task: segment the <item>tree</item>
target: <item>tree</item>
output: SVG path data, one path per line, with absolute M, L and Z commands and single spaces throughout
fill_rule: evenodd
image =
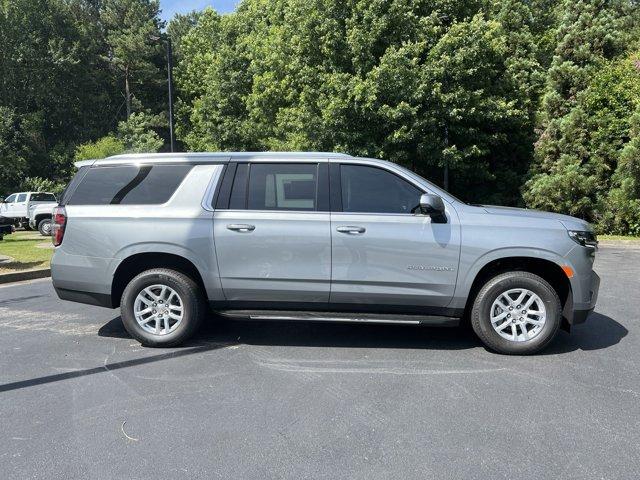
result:
M 593 138 L 600 128 L 601 122 L 593 121 L 590 113 L 594 103 L 589 101 L 590 96 L 585 93 L 593 77 L 613 59 L 623 54 L 628 46 L 629 34 L 637 23 L 638 6 L 622 0 L 604 2 L 600 0 L 581 0 L 577 2 L 567 0 L 562 3 L 562 17 L 557 30 L 557 45 L 553 61 L 548 73 L 546 91 L 543 101 L 542 131 L 535 147 L 535 162 L 532 169 L 532 177 L 525 187 L 524 198 L 530 206 L 571 213 L 593 221 L 599 219 L 594 207 L 598 202 L 598 198 L 607 190 L 611 167 L 616 159 L 602 157 L 594 148 L 599 142 Z
M 141 112 L 138 113 L 132 113 L 128 120 L 119 123 L 117 135 L 119 140 L 123 144 L 126 151 L 130 153 L 142 153 L 157 152 L 165 142 L 160 137 L 153 129 L 158 127 L 161 122 L 160 117 Z
M 27 168 L 24 147 L 25 139 L 22 130 L 22 126 L 19 117 L 10 109 L 6 107 L 0 107 L 0 192 L 3 196 L 18 185 Z
M 74 160 L 77 161 L 93 159 L 99 159 L 114 155 L 120 154 L 125 152 L 126 148 L 123 141 L 110 134 L 97 140 L 94 142 L 87 142 L 76 147 Z
M 159 0 L 103 0 L 100 12 L 100 20 L 105 30 L 105 38 L 108 46 L 107 59 L 109 63 L 122 79 L 124 90 L 124 99 L 126 107 L 126 119 L 132 114 L 135 96 L 132 91 L 134 85 L 140 86 L 140 97 L 144 98 L 142 86 L 152 80 L 160 77 L 158 66 L 161 55 L 159 43 L 161 23 L 159 19 Z M 143 108 L 140 103 L 137 108 Z

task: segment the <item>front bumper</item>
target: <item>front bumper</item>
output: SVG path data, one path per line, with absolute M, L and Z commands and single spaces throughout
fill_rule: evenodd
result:
M 589 279 L 584 290 L 584 294 L 589 296 L 584 302 L 575 302 L 572 293 L 566 303 L 563 315 L 570 325 L 574 325 L 584 323 L 595 308 L 598 296 L 600 283 L 600 277 L 592 270 Z

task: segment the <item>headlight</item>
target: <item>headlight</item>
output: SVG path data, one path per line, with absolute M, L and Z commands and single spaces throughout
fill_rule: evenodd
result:
M 597 249 L 598 242 L 596 236 L 593 232 L 589 231 L 573 231 L 569 230 L 568 233 L 571 239 L 582 246 Z

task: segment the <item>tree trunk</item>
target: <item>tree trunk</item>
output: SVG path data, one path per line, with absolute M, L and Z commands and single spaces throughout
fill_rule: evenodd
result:
M 131 114 L 131 98 L 129 80 L 129 70 L 127 66 L 125 69 L 125 90 L 126 112 L 127 115 L 126 118 L 128 120 Z

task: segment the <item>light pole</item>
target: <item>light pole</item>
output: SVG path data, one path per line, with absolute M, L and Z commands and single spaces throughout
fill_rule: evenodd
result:
M 170 151 L 175 152 L 175 127 L 174 120 L 173 97 L 173 77 L 172 73 L 173 65 L 172 44 L 171 39 L 167 34 L 162 34 L 159 36 L 153 35 L 150 39 L 157 41 L 165 39 L 166 41 L 167 63 L 168 97 L 169 130 L 170 136 Z
M 171 152 L 175 152 L 174 120 L 173 101 L 173 78 L 172 74 L 173 64 L 172 45 L 171 38 L 167 35 L 167 57 L 168 79 L 168 93 L 169 119 L 170 141 L 170 146 Z

